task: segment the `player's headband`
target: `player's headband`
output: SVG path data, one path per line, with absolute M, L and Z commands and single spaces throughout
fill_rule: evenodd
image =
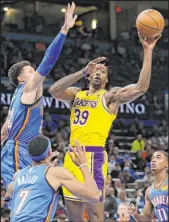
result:
M 48 140 L 48 145 L 45 151 L 43 151 L 45 152 L 38 156 L 31 156 L 31 157 L 35 162 L 39 162 L 47 157 L 49 152 L 50 152 L 51 144 L 50 140 L 46 137 Z

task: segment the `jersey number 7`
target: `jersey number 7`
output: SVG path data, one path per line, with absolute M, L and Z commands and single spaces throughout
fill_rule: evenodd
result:
M 19 194 L 19 198 L 21 199 L 19 205 L 17 209 L 16 214 L 19 214 L 22 208 L 24 203 L 27 198 L 29 193 L 30 193 L 30 190 L 21 190 Z

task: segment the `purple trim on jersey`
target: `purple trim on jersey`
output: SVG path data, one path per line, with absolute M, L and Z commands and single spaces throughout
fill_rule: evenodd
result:
M 86 147 L 86 152 L 103 152 L 104 151 L 104 147 L 98 146 L 86 146 L 85 149 Z M 71 149 L 71 147 L 69 151 L 69 152 L 73 152 Z
M 98 188 L 101 193 L 101 195 L 99 201 L 100 202 L 102 202 L 104 199 L 104 177 L 102 171 L 102 167 L 104 163 L 104 153 L 102 152 L 98 152 L 100 153 L 94 153 L 93 161 L 94 159 L 93 168 L 93 176 L 96 182 Z

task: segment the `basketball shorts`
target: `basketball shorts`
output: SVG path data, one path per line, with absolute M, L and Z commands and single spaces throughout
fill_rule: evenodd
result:
M 86 151 L 87 163 L 90 170 L 95 180 L 99 190 L 100 190 L 100 197 L 99 202 L 104 202 L 105 196 L 105 182 L 107 175 L 108 163 L 107 152 L 101 147 L 86 147 Z M 67 153 L 66 153 L 64 161 L 64 168 L 65 168 L 80 182 L 84 183 L 84 178 L 82 173 L 80 169 L 73 163 L 69 154 Z M 62 187 L 65 200 L 78 201 L 82 202 L 84 201 L 75 196 L 71 193 L 64 187 Z
M 27 148 L 27 144 L 24 143 L 19 141 L 9 140 L 8 140 L 5 145 L 2 149 L 1 154 L 1 177 L 3 180 L 4 184 L 7 190 L 8 185 L 12 182 L 15 172 L 26 167 L 27 166 L 32 164 L 32 160 L 28 153 Z

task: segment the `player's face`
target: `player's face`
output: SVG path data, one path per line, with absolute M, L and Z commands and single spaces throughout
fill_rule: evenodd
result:
M 93 68 L 92 73 L 89 78 L 90 82 L 91 85 L 96 89 L 105 88 L 105 86 L 108 81 L 108 73 L 106 68 L 104 64 L 98 64 L 94 67 L 96 68 Z
M 29 66 L 24 66 L 21 73 L 18 78 L 19 80 L 20 81 L 26 83 L 28 82 L 31 77 L 35 72 L 35 69 L 32 67 L 28 65 Z
M 155 152 L 152 157 L 151 162 L 151 168 L 152 172 L 158 172 L 168 168 L 168 160 L 166 156 L 161 152 Z

